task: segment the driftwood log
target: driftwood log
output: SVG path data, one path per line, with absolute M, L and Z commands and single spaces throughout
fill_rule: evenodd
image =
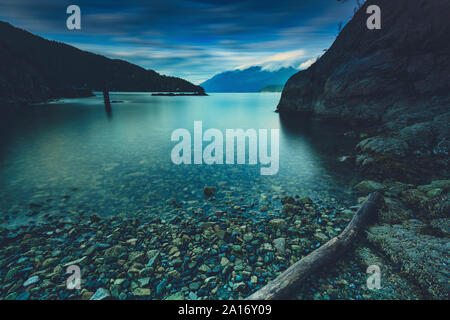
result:
M 306 278 L 321 268 L 331 263 L 339 257 L 350 248 L 353 242 L 361 230 L 376 219 L 379 205 L 382 197 L 382 193 L 378 191 L 370 194 L 368 198 L 354 216 L 350 222 L 340 235 L 338 235 L 291 266 L 279 276 L 265 286 L 248 297 L 247 300 L 271 300 L 288 298 L 290 294 L 295 294 L 296 289 L 298 289 Z

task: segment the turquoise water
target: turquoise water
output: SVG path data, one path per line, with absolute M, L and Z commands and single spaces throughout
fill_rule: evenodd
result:
M 147 93 L 111 93 L 111 100 L 121 102 L 112 104 L 112 114 L 105 113 L 102 95 L 90 98 L 66 99 L 46 104 L 35 105 L 29 110 L 3 118 L 0 133 L 0 201 L 4 223 L 11 225 L 38 220 L 43 214 L 55 212 L 66 214 L 76 211 L 105 215 L 162 214 L 166 201 L 189 202 L 195 203 L 204 199 L 203 186 L 217 186 L 217 199 L 233 197 L 249 204 L 257 204 L 260 199 L 277 194 L 297 194 L 315 199 L 349 202 L 353 201 L 349 185 L 354 176 L 352 172 L 337 163 L 336 158 L 349 152 L 355 142 L 346 140 L 335 130 L 314 124 L 304 124 L 294 119 L 281 119 L 274 111 L 279 100 L 278 93 L 215 94 L 205 97 L 154 97 Z M 203 121 L 203 131 L 209 128 L 228 129 L 280 129 L 280 141 L 279 172 L 272 176 L 260 176 L 260 165 L 174 165 L 169 155 L 175 143 L 170 140 L 172 130 L 185 127 L 192 133 L 194 120 Z

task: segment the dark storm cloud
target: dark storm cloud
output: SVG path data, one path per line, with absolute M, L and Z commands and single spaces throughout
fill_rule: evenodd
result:
M 335 0 L 258 0 L 227 0 L 193 0 L 189 1 L 163 0 L 142 1 L 132 0 L 122 2 L 93 0 L 70 1 L 48 0 L 0 0 L 0 19 L 48 38 L 65 42 L 112 57 L 119 57 L 157 71 L 187 78 L 197 82 L 224 70 L 254 64 L 269 64 L 273 66 L 291 64 L 296 66 L 314 57 L 330 45 L 336 34 L 338 22 L 346 22 L 351 16 L 354 4 L 351 0 L 341 5 Z M 82 14 L 82 30 L 70 31 L 65 28 L 66 9 L 71 3 L 80 6 Z

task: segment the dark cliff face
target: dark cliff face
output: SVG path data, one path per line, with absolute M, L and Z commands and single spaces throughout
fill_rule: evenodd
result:
M 345 123 L 358 127 L 370 127 L 371 136 L 358 144 L 356 162 L 361 168 L 385 173 L 393 176 L 395 170 L 398 177 L 413 176 L 419 173 L 415 169 L 428 167 L 427 175 L 435 174 L 438 167 L 448 168 L 450 137 L 450 26 L 450 0 L 370 0 L 360 9 L 342 31 L 333 44 L 321 58 L 307 70 L 299 72 L 290 78 L 285 85 L 278 107 L 281 116 L 294 113 L 304 117 L 310 117 Z M 371 3 L 381 7 L 381 30 L 369 30 L 366 26 L 366 9 Z
M 25 103 L 42 101 L 51 98 L 78 96 L 88 95 L 89 90 L 101 90 L 106 86 L 112 91 L 155 91 L 204 92 L 202 88 L 182 79 L 173 77 L 163 76 L 152 70 L 147 70 L 122 60 L 115 60 L 81 50 L 65 44 L 47 40 L 12 26 L 0 21 L 0 100 L 3 104 L 21 102 Z
M 417 102 L 426 101 L 430 107 L 439 108 L 431 103 L 431 97 L 448 97 L 450 81 L 450 0 L 378 0 L 367 2 L 341 32 L 334 43 L 320 59 L 308 69 L 292 76 L 285 85 L 278 108 L 281 113 L 293 112 L 324 118 L 351 119 L 386 122 L 392 120 L 405 110 L 410 113 L 416 112 Z M 381 9 L 381 30 L 369 30 L 366 26 L 366 21 L 369 16 L 366 12 L 366 7 L 376 3 Z

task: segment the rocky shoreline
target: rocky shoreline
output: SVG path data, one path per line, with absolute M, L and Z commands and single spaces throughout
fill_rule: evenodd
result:
M 382 0 L 375 2 L 368 0 L 359 10 L 338 36 L 333 44 L 311 67 L 292 76 L 285 85 L 277 110 L 281 117 L 298 117 L 335 123 L 346 124 L 349 130 L 344 136 L 361 138 L 353 153 L 342 156 L 339 160 L 360 172 L 361 176 L 370 179 L 355 186 L 356 191 L 363 195 L 377 189 L 385 190 L 384 205 L 377 223 L 368 230 L 367 239 L 355 253 L 364 261 L 378 261 L 394 272 L 398 287 L 410 288 L 404 292 L 403 298 L 448 299 L 449 288 L 449 226 L 450 216 L 449 185 L 450 120 L 449 79 L 449 43 L 445 39 L 450 29 L 450 24 L 441 13 L 450 12 L 449 2 L 442 0 L 392 1 Z M 380 6 L 383 11 L 383 28 L 373 31 L 364 27 L 367 7 L 373 4 Z M 413 294 L 411 288 L 418 288 Z
M 293 76 L 285 86 L 278 109 L 281 117 L 296 115 L 349 124 L 346 136 L 361 137 L 354 154 L 346 154 L 339 160 L 359 170 L 366 179 L 354 185 L 360 205 L 371 191 L 384 190 L 384 202 L 377 221 L 342 260 L 312 276 L 294 299 L 449 299 L 450 174 L 448 170 L 450 131 L 450 117 L 448 91 L 449 43 L 441 41 L 448 33 L 450 24 L 442 19 L 450 8 L 447 1 L 394 1 L 381 0 L 377 3 L 386 9 L 382 30 L 371 33 L 360 26 L 365 24 L 365 5 L 346 26 L 330 49 L 310 68 Z M 69 193 L 53 203 L 55 196 L 46 190 L 23 210 L 12 208 L 1 219 L 2 224 L 19 212 L 36 218 L 36 224 L 26 224 L 14 229 L 0 228 L 0 299 L 243 299 L 269 282 L 294 263 L 338 234 L 348 223 L 359 206 L 328 199 L 314 201 L 307 197 L 287 194 L 279 189 L 265 190 L 248 200 L 242 191 L 228 190 L 222 185 L 184 190 L 179 199 L 169 198 L 170 180 L 158 179 L 165 189 L 156 191 L 161 200 L 130 212 L 102 216 L 79 209 L 87 198 L 77 198 L 68 206 Z M 368 291 L 366 268 L 374 263 L 381 268 L 381 289 Z M 74 264 L 81 268 L 81 290 L 68 290 L 66 268 Z M 131 172 L 126 174 L 139 190 L 148 180 L 144 172 Z M 133 197 L 122 196 L 117 202 L 106 203 L 102 210 L 106 211 L 125 201 L 136 206 Z M 408 17 L 418 12 L 428 20 L 419 24 Z M 193 196 L 202 191 L 205 197 L 199 200 Z M 444 27 L 436 30 L 435 23 L 440 21 Z
M 216 210 L 207 213 L 190 206 L 188 202 L 177 202 L 172 199 L 173 211 L 160 217 L 151 217 L 147 215 L 103 217 L 73 213 L 73 217 L 59 216 L 47 216 L 44 223 L 20 227 L 14 230 L 1 229 L 2 249 L 0 260 L 0 299 L 243 299 L 273 279 L 292 264 L 338 234 L 347 224 L 359 206 L 344 208 L 297 196 L 273 195 L 269 201 L 280 203 L 282 209 L 263 214 L 266 208 L 260 207 L 260 215 L 250 216 L 242 214 L 248 208 L 235 204 L 221 205 L 214 196 L 220 189 L 205 187 L 205 201 L 216 206 Z M 367 193 L 380 189 L 385 189 L 385 202 L 377 223 L 368 230 L 367 240 L 361 239 L 355 246 L 355 252 L 350 252 L 336 265 L 313 276 L 308 281 L 309 285 L 299 290 L 298 299 L 395 299 L 448 298 L 448 243 L 449 232 L 448 219 L 450 179 L 419 187 L 400 183 L 380 183 L 365 180 L 354 187 L 361 195 L 359 202 L 363 202 Z M 382 289 L 369 291 L 365 284 L 367 277 L 365 270 L 369 264 L 379 264 L 382 271 Z M 66 289 L 68 265 L 78 265 L 81 269 L 81 290 Z
M 379 252 L 394 265 L 398 266 L 407 279 L 422 289 L 425 298 L 448 299 L 450 288 L 449 282 L 450 262 L 449 248 L 450 244 L 450 221 L 449 217 L 450 209 L 450 180 L 434 180 L 430 184 L 418 186 L 396 182 L 387 184 L 384 200 L 385 205 L 381 211 L 377 225 L 371 227 L 368 231 L 367 238 L 368 244 Z
M 0 296 L 5 299 L 89 299 L 106 298 L 129 299 L 237 299 L 245 297 L 271 280 L 290 265 L 340 232 L 351 217 L 353 211 L 341 211 L 328 205 L 315 203 L 309 198 L 274 196 L 273 201 L 281 201 L 282 211 L 251 217 L 242 214 L 247 208 L 234 204 L 208 214 L 187 212 L 198 210 L 185 203 L 173 203 L 174 209 L 167 218 L 150 218 L 146 216 L 131 218 L 122 217 L 102 218 L 96 215 L 76 217 L 72 219 L 54 216 L 41 225 L 22 227 L 14 231 L 2 229 L 1 282 Z M 66 267 L 73 263 L 82 267 L 82 290 L 66 290 Z M 214 192 L 205 187 L 206 201 L 215 203 Z
M 380 210 L 377 222 L 367 230 L 367 236 L 360 239 L 355 246 L 355 251 L 347 254 L 336 266 L 318 273 L 309 284 L 319 291 L 313 298 L 324 299 L 330 298 L 331 294 L 337 291 L 335 283 L 349 285 L 355 289 L 355 283 L 363 286 L 363 293 L 356 293 L 355 298 L 360 299 L 447 299 L 450 291 L 449 276 L 450 269 L 449 265 L 450 257 L 449 253 L 450 221 L 449 217 L 450 209 L 450 180 L 436 180 L 429 184 L 420 186 L 389 181 L 382 183 L 370 180 L 365 180 L 353 187 L 361 196 L 358 201 L 363 202 L 366 194 L 378 190 L 384 190 L 384 204 Z M 367 278 L 367 274 L 361 274 L 362 266 L 367 267 L 371 265 L 378 265 L 381 270 L 381 288 L 377 290 L 367 290 L 365 282 Z M 298 298 L 304 299 L 312 298 L 305 292 L 309 290 L 302 290 Z

